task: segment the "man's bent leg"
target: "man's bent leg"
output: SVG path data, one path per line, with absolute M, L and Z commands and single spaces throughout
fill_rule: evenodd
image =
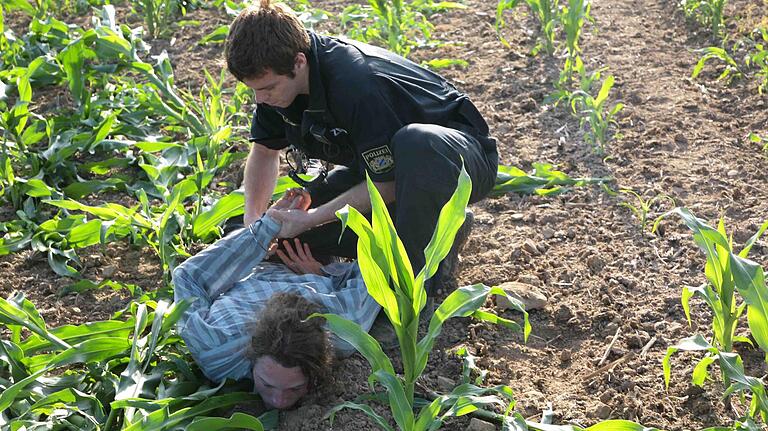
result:
M 440 211 L 456 189 L 462 162 L 472 181 L 472 190 L 469 202 L 474 203 L 486 196 L 495 183 L 498 160 L 494 140 L 486 137 L 477 138 L 466 132 L 432 124 L 411 124 L 398 131 L 392 140 L 395 163 L 396 197 L 395 224 L 410 259 L 414 272 L 420 271 L 425 262 L 423 251 L 433 234 Z

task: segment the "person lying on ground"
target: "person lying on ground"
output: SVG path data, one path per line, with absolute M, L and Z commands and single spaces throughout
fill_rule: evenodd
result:
M 334 313 L 354 322 L 368 332 L 381 307 L 368 294 L 357 263 L 351 262 L 322 265 L 315 260 L 309 248 L 297 240 L 280 253 L 283 264 L 265 261 L 282 224 L 270 215 L 279 209 L 304 210 L 307 203 L 300 194 L 291 194 L 277 202 L 263 217 L 254 221 L 247 227 L 234 231 L 183 263 L 172 272 L 176 301 L 195 298 L 177 324 L 178 331 L 196 362 L 207 377 L 217 383 L 225 379 L 253 379 L 255 391 L 259 393 L 267 406 L 280 409 L 289 408 L 311 390 L 321 384 L 328 373 L 333 351 L 341 358 L 354 352 L 355 348 L 325 331 L 322 319 L 306 319 L 313 312 Z
M 485 197 L 495 184 L 498 161 L 496 140 L 490 136 L 488 125 L 469 97 L 441 76 L 389 51 L 360 42 L 317 34 L 306 29 L 293 11 L 283 4 L 261 0 L 242 11 L 232 23 L 226 43 L 225 53 L 228 70 L 238 79 L 254 90 L 257 107 L 251 127 L 252 147 L 244 171 L 245 225 L 264 214 L 276 183 L 281 151 L 285 149 L 294 174 L 303 174 L 307 160 L 321 160 L 324 164 L 316 180 L 309 183 L 297 175 L 291 175 L 311 193 L 313 207 L 308 211 L 276 211 L 274 217 L 282 222 L 279 236 L 283 238 L 297 237 L 318 255 L 356 257 L 356 235 L 347 229 L 339 241 L 341 226 L 335 216 L 336 211 L 348 204 L 366 214 L 371 207 L 366 184 L 366 174 L 372 179 L 387 204 L 414 271 L 418 273 L 425 263 L 424 249 L 431 239 L 441 209 L 455 190 L 462 164 L 472 180 L 471 204 Z M 458 241 L 434 278 L 428 281 L 428 292 L 431 297 L 452 281 L 461 243 Z M 336 167 L 326 173 L 330 163 Z

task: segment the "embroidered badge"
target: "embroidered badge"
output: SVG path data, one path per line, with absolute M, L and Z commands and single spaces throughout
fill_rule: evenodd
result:
M 373 173 L 378 174 L 384 173 L 390 171 L 394 165 L 394 159 L 388 146 L 384 145 L 384 146 L 377 147 L 362 153 L 362 157 L 369 168 Z

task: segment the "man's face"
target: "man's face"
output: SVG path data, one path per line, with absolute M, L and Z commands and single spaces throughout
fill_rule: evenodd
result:
M 263 356 L 256 361 L 253 368 L 253 376 L 255 388 L 267 406 L 278 409 L 286 409 L 292 406 L 308 392 L 308 380 L 300 368 L 301 367 L 292 367 L 288 368 L 284 367 L 269 356 Z
M 245 79 L 243 82 L 254 91 L 257 103 L 263 103 L 274 107 L 283 108 L 287 108 L 299 94 L 308 94 L 309 90 L 308 77 L 308 67 L 306 59 L 303 53 L 298 53 L 294 69 L 294 77 L 276 74 L 271 70 L 267 70 L 265 74 L 257 78 Z

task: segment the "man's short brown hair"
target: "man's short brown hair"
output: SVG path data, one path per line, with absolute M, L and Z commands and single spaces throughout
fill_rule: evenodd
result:
M 249 6 L 240 13 L 232 23 L 226 43 L 225 53 L 228 70 L 239 80 L 258 78 L 269 70 L 280 75 L 286 75 L 292 78 L 296 55 L 301 52 L 308 56 L 310 48 L 310 41 L 308 33 L 296 15 L 288 6 L 278 3 L 272 5 L 271 0 L 261 0 L 259 4 Z
M 251 343 L 247 356 L 254 361 L 264 356 L 269 356 L 285 368 L 300 367 L 308 381 L 310 388 L 315 388 L 323 382 L 329 374 L 332 357 L 332 350 L 328 336 L 323 327 L 323 319 L 317 318 L 307 319 L 310 314 L 320 311 L 319 306 L 297 294 L 289 293 L 277 293 L 266 303 L 261 317 L 253 328 Z

